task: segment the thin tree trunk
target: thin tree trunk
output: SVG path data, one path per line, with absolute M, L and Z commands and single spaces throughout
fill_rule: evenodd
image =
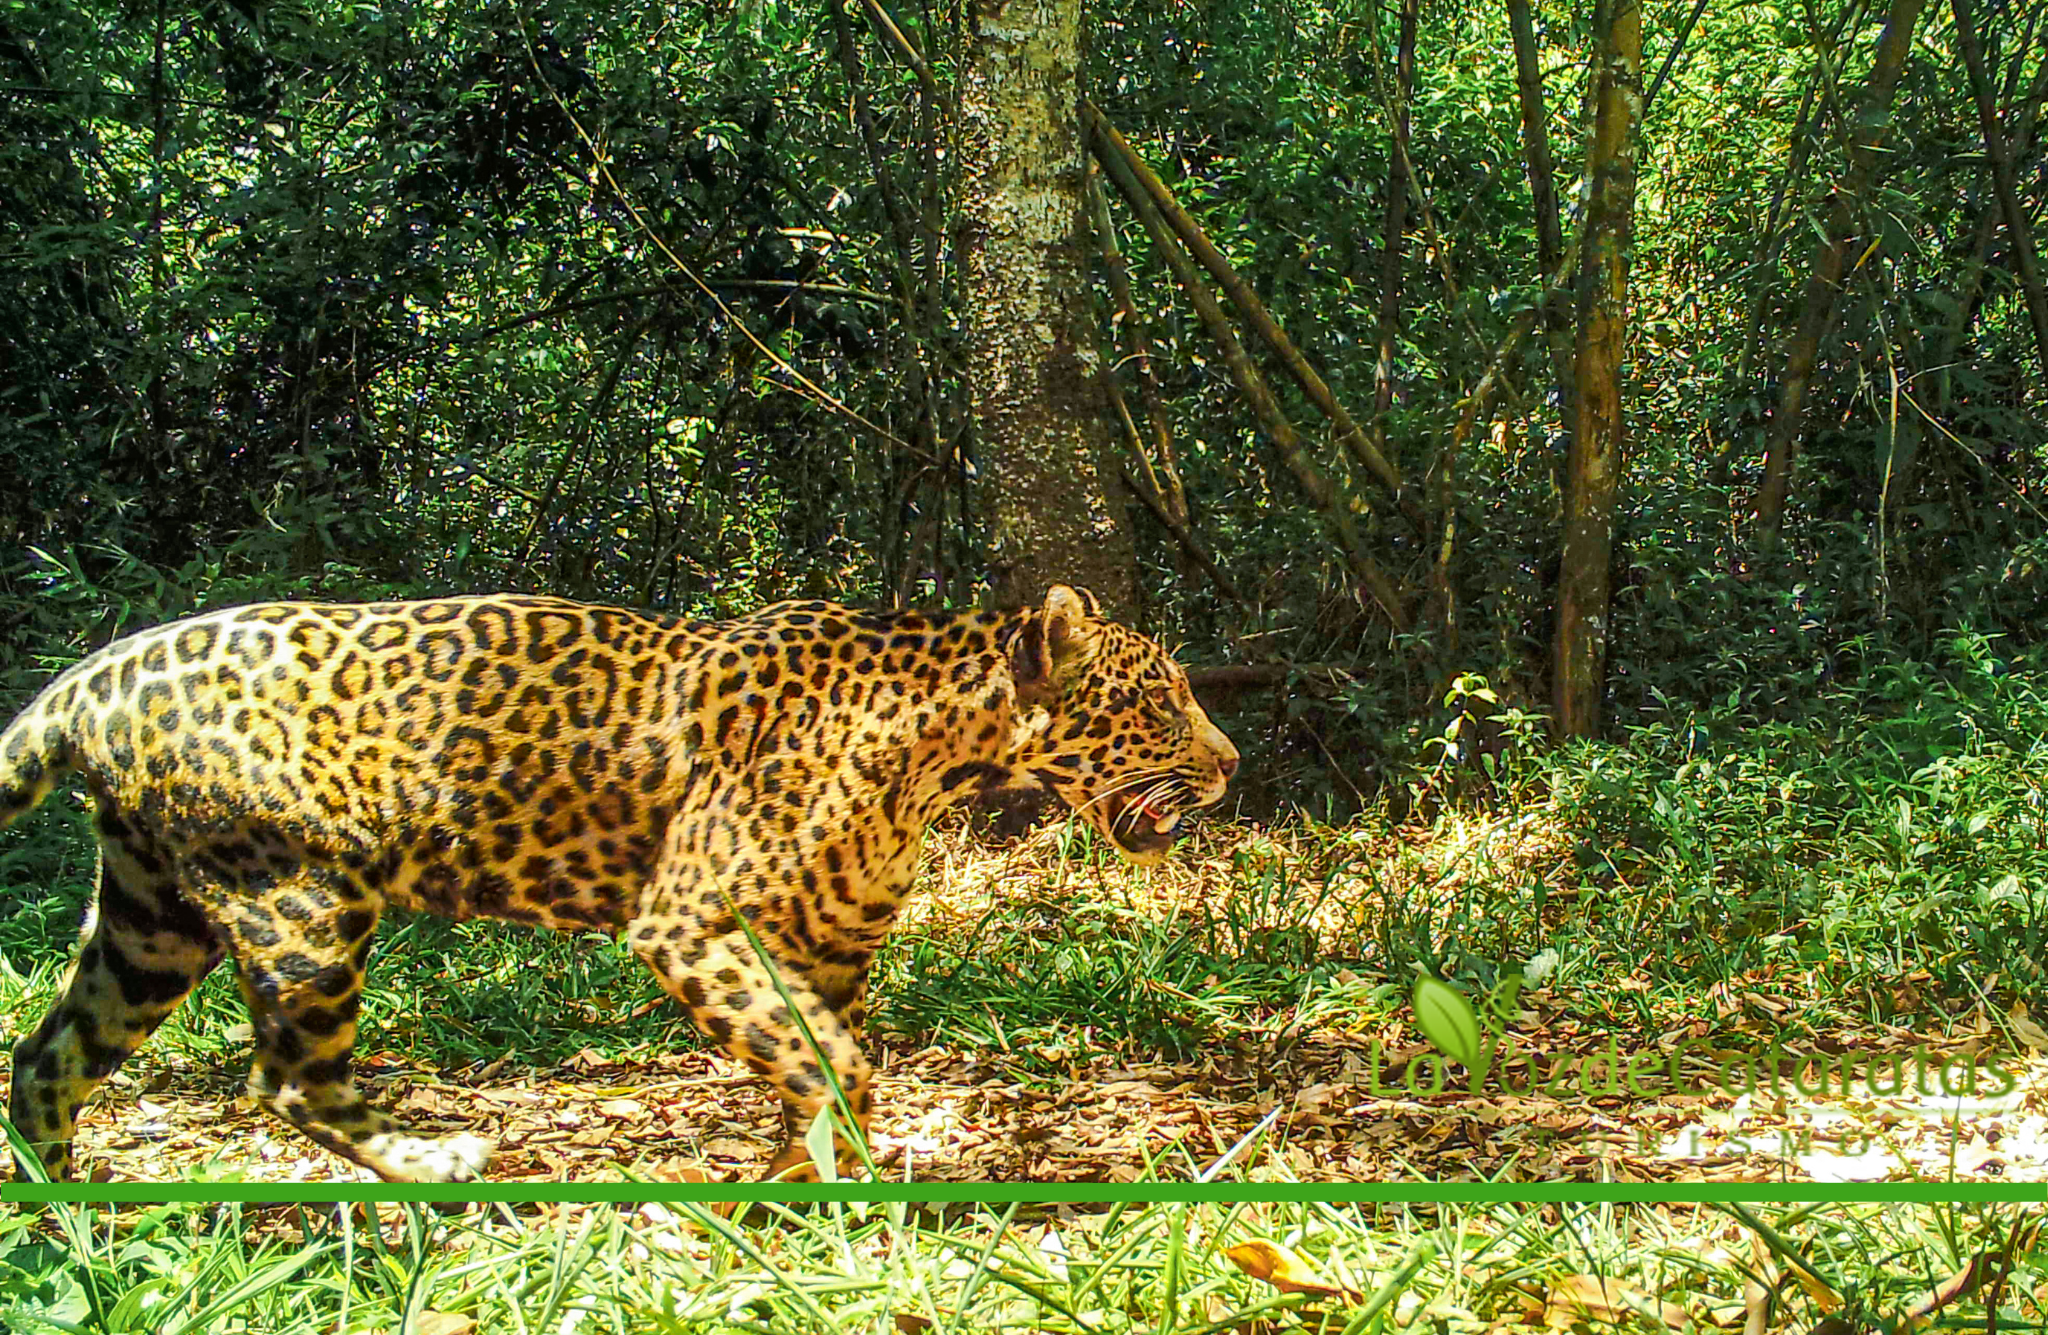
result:
M 1334 532 L 1349 569 L 1398 630 L 1407 628 L 1407 612 L 1387 576 L 1366 550 L 1345 498 L 1309 456 L 1308 450 L 1242 346 L 1225 313 L 1124 155 L 1111 152 L 1100 155 L 1106 170 L 1137 215 L 1217 345 L 1227 367 L 1273 447 L 1311 505 Z
M 1535 213 L 1539 267 L 1546 275 L 1554 273 L 1562 250 L 1561 224 L 1549 149 L 1542 76 L 1529 0 L 1507 0 L 1516 63 L 1527 171 Z
M 1151 207 L 1224 290 L 1254 331 L 1265 341 L 1314 405 L 1331 421 L 1338 438 L 1350 455 L 1391 494 L 1419 533 L 1427 527 L 1418 502 L 1408 494 L 1401 472 L 1378 450 L 1246 284 L 1193 219 L 1178 204 L 1165 186 L 1092 103 L 1084 104 L 1084 115 L 1093 133 L 1092 147 L 1135 212 Z
M 1689 13 L 1675 37 L 1665 58 L 1644 94 L 1642 114 L 1646 115 L 1671 74 L 1709 0 L 1696 0 L 1694 7 Z
M 1802 174 L 1813 138 L 1807 127 L 1817 96 L 1821 74 L 1816 67 L 1809 80 L 1791 132 L 1787 167 L 1773 194 L 1764 225 L 1765 249 L 1754 265 L 1757 271 L 1744 322 L 1744 335 L 1728 398 L 1728 415 L 1722 447 L 1716 452 L 1709 468 L 1709 482 L 1716 487 L 1725 485 L 1739 444 L 1743 408 L 1750 385 L 1751 368 L 1762 337 L 1763 317 L 1767 296 L 1775 282 L 1778 256 L 1791 230 L 1778 225 L 1785 201 Z
M 1535 218 L 1539 271 L 1548 282 L 1558 274 L 1563 248 L 1560 215 L 1549 144 L 1541 65 L 1533 25 L 1530 0 L 1506 0 L 1515 55 L 1528 180 Z M 1554 301 L 1544 307 L 1545 338 L 1564 408 L 1567 428 L 1571 421 L 1572 381 L 1570 331 L 1563 307 Z
M 1710 486 L 1727 486 L 1735 459 L 1742 454 L 1743 416 L 1751 387 L 1752 370 L 1762 344 L 1766 302 L 1776 283 L 1779 254 L 1797 229 L 1796 223 L 1781 225 L 1787 200 L 1799 189 L 1818 133 L 1811 122 L 1829 69 L 1821 50 L 1831 49 L 1845 28 L 1860 18 L 1865 0 L 1849 0 L 1822 39 L 1815 42 L 1817 53 L 1788 141 L 1787 167 L 1774 190 L 1763 230 L 1766 241 L 1764 254 L 1750 266 L 1757 271 L 1745 318 L 1743 340 L 1728 396 L 1728 415 L 1723 442 L 1712 458 L 1708 474 Z
M 1829 199 L 1827 235 L 1818 246 L 1803 298 L 1801 316 L 1787 352 L 1777 408 L 1769 428 L 1764 473 L 1755 502 L 1758 546 L 1767 551 L 1776 546 L 1792 473 L 1805 431 L 1806 400 L 1819 349 L 1831 325 L 1835 297 L 1846 273 L 1856 232 L 1854 207 L 1867 193 L 1876 178 L 1880 151 L 1888 131 L 1894 91 L 1904 66 L 1924 0 L 1892 0 L 1843 174 Z
M 1128 616 L 1135 604 L 1135 555 L 1121 498 L 1108 495 L 1110 453 L 1098 355 L 1092 349 L 1078 238 L 1083 219 L 1084 160 L 1076 97 L 1080 50 L 1080 0 L 977 0 L 970 9 L 971 47 L 960 87 L 962 214 L 959 248 L 967 291 L 967 382 L 987 480 L 993 580 L 1000 598 L 1016 604 L 1038 599 L 1051 582 L 1085 583 L 1114 615 Z
M 874 120 L 857 45 L 840 2 L 833 0 L 826 6 L 834 27 L 835 45 L 851 98 L 854 123 L 876 182 L 895 246 L 895 262 L 891 272 L 896 281 L 898 298 L 906 317 L 915 322 L 917 312 L 916 285 L 910 277 L 916 251 L 915 236 L 911 220 L 905 208 Z
M 1590 193 L 1575 348 L 1576 414 L 1567 471 L 1563 545 L 1559 582 L 1554 692 L 1557 730 L 1568 736 L 1594 736 L 1599 730 L 1604 689 L 1611 594 L 1609 570 L 1625 439 L 1621 377 L 1642 99 L 1641 12 L 1637 0 L 1614 0 L 1598 46 L 1589 157 Z
M 2048 294 L 2044 292 L 2039 262 L 2027 215 L 2015 188 L 2013 166 L 1999 120 L 1997 105 L 1967 0 L 1951 0 L 1958 44 L 1965 61 L 1977 106 L 1988 160 L 1996 192 L 2014 254 L 2016 274 L 2032 321 L 2042 370 L 2044 387 L 2048 387 Z
M 164 335 L 168 280 L 163 236 L 165 165 L 167 143 L 164 74 L 167 37 L 166 0 L 156 0 L 150 90 L 152 125 L 151 147 L 150 296 L 148 307 L 148 363 L 155 366 L 147 386 L 150 427 L 156 460 L 161 464 L 169 463 L 170 404 L 166 388 L 168 361 Z
M 1155 492 L 1177 524 L 1185 528 L 1190 519 L 1172 431 L 1152 365 L 1150 341 L 1133 296 L 1128 267 L 1118 245 L 1114 225 L 1097 177 L 1090 175 L 1088 196 L 1099 252 L 1103 260 L 1122 329 L 1130 345 L 1142 403 L 1151 429 L 1151 450 L 1143 449 L 1133 423 L 1133 443 L 1156 485 Z M 1114 394 L 1114 371 L 1105 367 L 1105 374 Z
M 581 440 L 565 447 L 560 461 L 551 474 L 539 502 L 535 506 L 513 569 L 525 574 L 541 530 L 553 520 L 555 502 L 572 465 L 579 467 L 578 483 L 591 455 L 590 438 L 608 408 L 610 400 L 640 342 L 656 318 L 656 313 L 649 313 L 623 337 L 599 388 L 579 413 L 584 425 Z M 563 513 L 573 513 L 573 502 Z
M 1944 407 L 1953 399 L 1953 378 L 1949 372 L 1982 305 L 1990 244 L 1996 231 L 1999 211 L 1995 206 L 1984 206 L 1974 240 L 1966 255 L 1963 281 L 1957 291 L 1955 313 L 1946 326 L 1929 368 L 1936 376 L 1935 403 Z M 2017 153 L 2024 154 L 2031 146 L 2040 108 L 2048 96 L 2048 61 L 2043 61 L 2031 88 L 2016 112 L 2012 144 Z M 2007 86 L 2013 87 L 2030 52 L 2024 50 L 2017 55 L 2008 73 Z
M 931 289 L 936 280 L 918 270 L 919 235 L 903 192 L 899 189 L 873 115 L 858 46 L 840 0 L 828 0 L 841 65 L 851 96 L 854 122 L 875 179 L 889 224 L 894 253 L 891 273 L 901 314 L 894 340 L 898 362 L 904 369 L 914 418 L 908 433 L 923 461 L 940 458 L 939 424 L 941 407 L 935 382 L 924 362 L 924 348 L 938 346 L 932 322 L 942 304 Z M 891 470 L 909 470 L 918 477 L 930 473 L 934 480 L 931 492 L 937 511 L 946 508 L 949 486 L 946 471 L 912 458 L 896 457 L 890 462 Z M 893 539 L 884 544 L 884 575 L 892 587 L 902 587 L 915 568 L 915 549 L 900 549 Z M 934 568 L 942 588 L 945 583 L 943 540 L 934 542 Z
M 1125 483 L 1175 540 L 1193 563 L 1204 571 L 1219 592 L 1248 612 L 1252 610 L 1248 601 L 1197 538 L 1168 512 L 1161 498 L 1143 478 L 1126 467 L 1122 475 Z
M 1414 79 L 1414 50 L 1419 0 L 1400 0 L 1394 89 L 1392 99 L 1392 149 L 1387 174 L 1373 430 L 1375 443 L 1384 450 L 1385 420 L 1394 398 L 1394 356 L 1400 325 L 1406 208 L 1410 186 L 1407 148 L 1410 126 L 1409 107 Z

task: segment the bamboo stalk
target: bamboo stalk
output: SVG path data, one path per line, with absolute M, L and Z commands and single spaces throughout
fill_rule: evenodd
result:
M 1114 226 L 1098 178 L 1091 177 L 1087 191 L 1098 248 L 1108 275 L 1111 292 L 1130 346 L 1137 373 L 1140 396 L 1152 433 L 1152 452 L 1139 451 L 1149 471 L 1155 473 L 1158 494 L 1178 523 L 1186 526 L 1189 516 L 1173 435 L 1152 366 L 1150 341 L 1134 300 L 1127 264 L 1118 246 Z M 1105 367 L 1104 376 L 1114 379 L 1111 371 Z M 1116 406 L 1124 410 L 1120 396 Z
M 1951 0 L 1959 48 L 1964 58 L 1977 107 L 1989 166 L 2014 254 L 2016 273 L 2033 325 L 2044 382 L 2048 386 L 2048 293 L 2044 293 L 2042 277 L 2027 212 L 2017 194 L 2013 166 L 2000 123 L 1995 97 L 1967 0 Z
M 1777 407 L 1769 428 L 1763 477 L 1754 502 L 1758 546 L 1766 552 L 1775 548 L 1796 459 L 1805 433 L 1806 399 L 1821 343 L 1831 327 L 1835 297 L 1847 273 L 1856 224 L 1850 202 L 1863 200 L 1877 177 L 1895 89 L 1907 61 L 1924 0 L 1892 0 L 1856 123 L 1845 170 L 1830 197 L 1826 233 L 1818 246 L 1803 296 L 1799 323 L 1788 346 Z
M 913 70 L 925 98 L 936 100 L 942 97 L 939 85 L 923 55 L 879 0 L 864 0 L 864 7 L 872 24 L 899 56 Z
M 1419 0 L 1400 0 L 1395 78 L 1389 109 L 1394 149 L 1388 168 L 1382 250 L 1382 279 L 1376 356 L 1373 425 L 1375 443 L 1385 443 L 1385 420 L 1394 398 L 1394 353 L 1399 331 L 1407 200 L 1412 178 L 1407 150 L 1410 128 L 1409 102 L 1414 79 L 1414 50 Z
M 1684 21 L 1673 40 L 1664 60 L 1643 96 L 1643 113 L 1646 118 L 1649 109 L 1671 74 L 1709 0 L 1697 0 L 1694 6 Z
M 1525 154 L 1525 174 L 1529 184 L 1537 229 L 1538 268 L 1548 279 L 1557 273 L 1565 249 L 1550 150 L 1541 65 L 1534 32 L 1530 0 L 1508 0 L 1507 5 L 1514 51 Z M 1570 333 L 1560 301 L 1546 297 L 1542 314 L 1553 373 L 1564 409 L 1562 422 L 1568 432 L 1573 419 L 1572 397 L 1574 392 Z
M 1219 592 L 1249 612 L 1251 607 L 1247 599 L 1194 535 L 1168 513 L 1159 495 L 1126 465 L 1122 473 L 1124 483 L 1170 534 L 1193 561 L 1203 569 Z
M 1123 155 L 1113 152 L 1100 154 L 1105 169 L 1143 223 L 1219 349 L 1235 383 L 1252 408 L 1273 447 L 1311 505 L 1333 530 L 1349 568 L 1397 629 L 1407 629 L 1408 617 L 1388 577 L 1365 549 L 1363 540 L 1335 485 L 1312 461 L 1298 434 L 1245 351 L 1224 311 Z M 1100 112 L 1092 113 L 1100 124 Z
M 1426 519 L 1397 467 L 1386 459 L 1233 268 L 1162 183 L 1092 102 L 1083 100 L 1083 115 L 1095 153 L 1136 211 L 1142 200 L 1219 284 L 1253 330 L 1265 341 L 1315 406 L 1332 422 L 1339 440 L 1354 459 L 1385 488 L 1418 533 L 1426 531 Z

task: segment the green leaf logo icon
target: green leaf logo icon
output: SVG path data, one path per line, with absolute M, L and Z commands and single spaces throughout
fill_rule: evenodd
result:
M 832 1104 L 827 1103 L 816 1115 L 805 1135 L 804 1140 L 821 1181 L 829 1184 L 838 1181 Z
M 1445 982 L 1425 974 L 1418 978 L 1413 995 L 1413 1005 L 1418 1024 L 1423 1033 L 1440 1052 L 1474 1071 L 1479 1070 L 1482 1059 L 1482 1037 L 1480 1024 L 1470 1004 L 1461 992 Z

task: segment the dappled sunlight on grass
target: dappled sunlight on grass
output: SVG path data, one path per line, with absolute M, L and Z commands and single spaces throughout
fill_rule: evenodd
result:
M 1967 1328 L 1991 1308 L 2013 1328 L 2036 1328 L 2044 1318 L 2037 1215 L 2018 1207 L 1938 1206 L 1440 1205 L 1380 1206 L 1197 1203 L 1109 1209 L 859 1206 L 775 1210 L 763 1224 L 735 1225 L 684 1205 L 483 1207 L 450 1216 L 413 1208 L 151 1207 L 114 1216 L 90 1207 L 63 1207 L 40 1237 L 22 1215 L 0 1224 L 9 1269 L 0 1296 L 16 1316 L 43 1314 L 73 1328 L 191 1332 L 229 1328 L 463 1335 L 504 1328 L 572 1335 L 737 1329 L 789 1332 L 1228 1332 L 1430 1330 L 1449 1335 L 1576 1329 L 1682 1332 L 1716 1328 L 1771 1332 L 1916 1328 L 1933 1319 Z M 100 1248 L 89 1240 L 116 1233 L 148 1242 Z

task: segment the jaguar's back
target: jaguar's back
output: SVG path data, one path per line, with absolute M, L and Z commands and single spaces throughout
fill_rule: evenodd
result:
M 566 927 L 619 925 L 659 846 L 679 722 L 676 678 L 703 637 L 681 622 L 550 599 L 501 597 L 358 605 L 268 604 L 224 610 L 134 634 L 95 653 L 57 679 L 0 739 L 0 818 L 31 807 L 65 768 L 80 773 L 100 810 L 168 848 L 193 871 L 232 880 L 288 874 L 303 862 L 345 867 L 392 903 L 464 918 L 477 913 Z

